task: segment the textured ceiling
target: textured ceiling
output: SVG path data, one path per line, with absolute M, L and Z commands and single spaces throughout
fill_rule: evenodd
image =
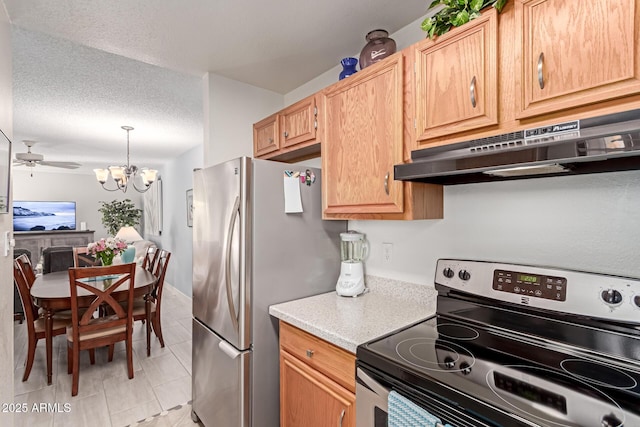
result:
M 335 66 L 341 58 L 359 51 L 365 43 L 364 36 L 371 29 L 384 28 L 392 33 L 425 14 L 429 2 L 422 0 L 389 1 L 385 0 L 313 1 L 289 0 L 239 1 L 205 0 L 123 0 L 116 2 L 92 0 L 67 0 L 63 2 L 44 0 L 0 0 L 4 2 L 13 26 L 14 96 L 14 151 L 27 151 L 21 140 L 38 140 L 33 151 L 44 154 L 48 161 L 76 161 L 85 164 L 123 163 L 126 151 L 126 134 L 119 126 L 131 124 L 131 161 L 139 166 L 161 164 L 202 142 L 202 101 L 201 78 L 207 71 L 284 94 Z

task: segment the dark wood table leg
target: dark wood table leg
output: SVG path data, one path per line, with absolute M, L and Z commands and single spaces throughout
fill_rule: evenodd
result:
M 151 296 L 146 294 L 145 299 L 145 306 L 146 328 L 147 350 L 147 357 L 150 357 L 150 347 L 151 325 L 150 311 L 151 303 Z
M 47 373 L 47 384 L 50 385 L 52 384 L 52 341 L 53 315 L 53 311 L 49 309 L 45 309 L 45 333 L 46 351 Z

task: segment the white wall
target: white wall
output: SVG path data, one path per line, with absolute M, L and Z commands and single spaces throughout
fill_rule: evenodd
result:
M 402 221 L 350 221 L 350 227 L 366 233 L 372 249 L 366 264 L 367 273 L 417 283 L 433 283 L 435 261 L 442 257 L 451 257 L 536 264 L 639 277 L 640 273 L 638 258 L 640 231 L 637 214 L 640 210 L 640 171 L 544 178 L 504 182 L 458 185 L 445 187 L 445 203 L 444 220 Z M 381 246 L 383 242 L 393 243 L 392 261 L 387 265 L 382 263 Z
M 101 223 L 102 215 L 98 210 L 101 206 L 100 201 L 109 202 L 116 200 L 130 199 L 139 208 L 143 207 L 141 194 L 131 189 L 124 193 L 120 191 L 110 192 L 104 190 L 96 180 L 94 175 L 65 172 L 44 172 L 36 167 L 31 178 L 29 171 L 14 166 L 14 177 L 13 182 L 14 200 L 76 201 L 76 229 L 80 230 L 80 222 L 87 222 L 87 230 L 94 230 L 96 239 L 107 236 L 107 232 Z M 142 234 L 143 227 L 139 225 L 138 230 Z
M 162 235 L 157 242 L 160 247 L 169 250 L 171 254 L 165 280 L 187 296 L 192 297 L 192 228 L 187 226 L 186 191 L 193 188 L 193 168 L 202 168 L 203 158 L 203 146 L 198 146 L 184 153 L 176 159 L 165 165 L 163 169 L 163 230 Z
M 209 74 L 205 76 L 204 93 L 204 133 L 205 137 L 204 148 L 204 165 L 209 166 L 241 156 L 253 156 L 253 124 L 284 107 L 284 97 L 280 94 L 213 74 Z
M 638 255 L 640 236 L 637 214 L 640 210 L 640 171 L 585 176 L 544 178 L 506 182 L 461 185 L 445 187 L 445 207 L 443 220 L 415 221 L 349 221 L 349 227 L 365 233 L 371 246 L 371 251 L 365 267 L 368 274 L 428 285 L 433 283 L 435 261 L 442 257 L 454 257 L 547 265 L 640 277 Z M 285 105 L 291 104 L 337 81 L 341 66 L 337 66 L 285 95 Z M 421 18 L 391 36 L 396 42 L 399 50 L 424 38 L 424 34 L 420 29 Z M 393 243 L 392 261 L 386 264 L 382 262 L 382 243 Z
M 0 256 L 0 277 L 2 277 L 2 286 L 0 286 L 0 361 L 0 403 L 13 403 L 14 366 L 13 337 L 13 311 L 12 256 Z M 13 123 L 12 92 L 12 59 L 10 39 L 10 28 L 3 1 L 0 0 L 0 58 L 3 58 L 0 62 L 0 127 L 10 140 L 12 138 Z M 4 236 L 5 232 L 12 230 L 12 213 L 7 214 L 0 214 L 0 235 Z M 13 414 L 0 412 L 0 425 L 13 426 Z M 4 243 L 0 241 L 0 250 L 4 251 Z

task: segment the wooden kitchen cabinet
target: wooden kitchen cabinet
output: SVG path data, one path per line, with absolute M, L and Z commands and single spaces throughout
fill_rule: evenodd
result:
M 640 93 L 640 2 L 633 0 L 588 0 L 576 1 L 554 0 L 516 0 L 515 8 L 516 18 L 516 37 L 518 44 L 516 63 L 521 65 L 517 98 L 520 102 L 518 118 L 525 118 Z
M 442 187 L 434 185 L 406 183 L 394 180 L 394 164 L 404 163 L 404 76 L 406 72 L 401 51 L 329 87 L 322 91 L 322 116 L 324 124 L 322 150 L 323 188 L 323 219 L 421 219 L 442 217 Z
M 318 108 L 315 94 L 297 102 L 275 114 L 264 119 L 253 125 L 254 137 L 254 157 L 258 158 L 285 161 L 297 161 L 313 157 L 317 157 L 320 153 L 320 143 L 317 138 L 319 124 L 318 117 Z
M 278 127 L 277 113 L 270 116 L 253 125 L 254 156 L 259 158 L 275 151 L 279 150 Z
M 416 101 L 416 132 L 418 143 L 436 137 L 498 124 L 498 75 L 497 56 L 498 24 L 497 11 L 490 7 L 482 16 L 434 40 L 427 39 L 415 45 L 416 77 L 414 96 Z
M 318 112 L 315 99 L 315 96 L 310 96 L 286 108 L 278 114 L 281 148 L 286 148 L 306 142 L 315 140 L 318 126 L 317 117 Z
M 280 330 L 280 427 L 321 427 L 332 426 L 355 427 L 355 355 L 281 321 Z

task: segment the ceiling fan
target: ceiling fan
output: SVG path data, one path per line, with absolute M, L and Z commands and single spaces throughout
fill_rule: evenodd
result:
M 26 153 L 16 153 L 13 163 L 14 165 L 19 166 L 23 165 L 33 169 L 36 165 L 49 166 L 70 169 L 75 169 L 82 165 L 75 162 L 45 161 L 43 154 L 32 153 L 31 149 L 36 143 L 36 141 L 28 140 L 23 140 L 23 143 L 27 146 L 28 150 Z

